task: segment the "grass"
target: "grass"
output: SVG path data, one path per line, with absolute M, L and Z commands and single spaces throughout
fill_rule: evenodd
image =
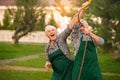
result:
M 20 44 L 16 45 L 5 43 L 0 43 L 0 59 L 4 59 L 15 58 L 29 55 L 38 54 L 43 54 L 44 52 L 45 44 Z M 29 71 L 25 71 L 9 70 L 0 70 L 0 80 L 50 80 L 50 75 L 51 77 L 52 72 L 39 72 Z M 120 65 L 120 62 L 117 62 L 113 60 L 111 54 L 98 54 L 99 63 L 102 71 L 103 72 L 119 73 L 120 75 L 120 68 L 119 70 Z M 20 66 L 39 68 L 44 68 L 45 60 L 45 56 L 41 56 L 38 58 L 33 59 L 29 60 L 23 61 L 12 62 L 6 65 Z M 103 80 L 120 80 L 120 77 L 116 76 L 104 76 L 103 74 Z
M 103 76 L 103 80 L 120 80 L 120 77 L 114 76 Z
M 10 71 L 0 70 L 0 80 L 50 80 L 51 74 L 53 73 L 49 72 L 40 72 L 26 71 L 14 71 L 8 70 Z
M 120 65 L 120 62 L 117 62 L 112 59 L 112 55 L 110 54 L 99 54 L 98 56 L 99 62 L 102 72 L 106 72 L 119 73 L 120 75 L 120 67 L 119 69 Z
M 18 66 L 22 66 L 31 67 L 40 68 L 44 68 L 45 60 L 46 62 L 45 56 L 42 56 L 42 57 L 35 59 L 23 61 L 20 61 L 9 63 L 9 65 Z
M 52 72 L 40 72 L 26 71 L 14 71 L 8 70 L 10 71 L 0 70 L 0 80 L 50 80 L 51 74 L 52 76 Z M 120 77 L 114 76 L 103 76 L 103 80 L 120 80 Z
M 30 55 L 35 54 L 39 54 L 37 53 L 42 54 L 44 52 L 45 44 L 39 44 L 41 45 L 35 44 L 19 44 L 17 45 L 5 43 L 0 43 L 0 59 L 7 59 L 19 57 Z
M 120 63 L 119 62 L 115 62 L 112 58 L 110 54 L 99 54 L 98 56 L 99 62 L 101 69 L 102 72 L 106 72 L 119 73 L 120 75 L 120 69 L 119 71 Z M 12 65 L 23 66 L 31 67 L 33 67 L 40 68 L 38 67 L 44 68 L 45 60 L 45 56 L 41 56 L 40 58 L 29 60 L 17 62 L 13 62 L 8 65 Z

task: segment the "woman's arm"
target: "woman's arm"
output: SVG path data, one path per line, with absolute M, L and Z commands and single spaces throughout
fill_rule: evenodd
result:
M 51 63 L 48 58 L 48 51 L 49 45 L 47 44 L 45 48 L 46 58 L 45 69 L 48 70 L 49 70 L 49 69 L 51 65 Z
M 79 12 L 75 14 L 70 22 L 67 27 L 59 36 L 62 40 L 66 40 L 67 38 L 70 34 L 73 28 L 73 25 L 78 25 L 80 21 L 78 20 L 82 18 L 83 14 L 88 7 L 89 7 L 90 3 L 87 1 L 84 3 L 83 4 L 84 8 L 81 8 Z
M 74 15 L 68 26 L 68 27 L 71 31 L 73 29 L 73 25 L 76 25 L 80 23 L 80 19 L 82 18 L 84 13 L 86 10 L 87 9 L 89 8 L 90 3 L 91 2 L 87 1 L 86 2 L 82 4 L 82 7 L 79 12 Z
M 48 70 L 50 69 L 51 63 L 50 61 L 46 61 L 45 65 L 45 69 Z

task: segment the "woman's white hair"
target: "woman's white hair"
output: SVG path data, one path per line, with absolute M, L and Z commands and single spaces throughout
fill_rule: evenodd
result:
M 45 32 L 49 30 L 51 28 L 57 30 L 54 26 L 50 25 L 47 25 L 45 28 Z

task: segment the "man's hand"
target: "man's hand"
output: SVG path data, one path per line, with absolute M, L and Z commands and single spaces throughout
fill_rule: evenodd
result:
M 80 31 L 86 34 L 87 35 L 89 35 L 90 31 L 90 28 L 88 27 L 90 27 L 86 21 L 82 19 L 80 20 L 81 26 Z
M 91 32 L 90 27 L 86 21 L 81 19 L 80 22 L 82 26 L 80 27 L 80 31 L 87 35 L 89 35 L 94 41 L 95 45 L 103 44 L 104 42 L 103 38 L 102 41 L 103 39 L 103 43 L 100 43 L 100 37 L 97 35 Z

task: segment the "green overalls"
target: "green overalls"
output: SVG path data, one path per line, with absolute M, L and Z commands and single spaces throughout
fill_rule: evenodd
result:
M 72 61 L 66 57 L 62 51 L 61 50 L 61 49 L 56 50 L 58 51 L 53 52 L 53 53 L 48 55 L 49 61 L 52 63 L 53 73 L 51 80 L 71 80 L 72 72 L 73 65 L 73 61 Z
M 80 78 L 81 79 L 78 79 L 78 77 L 80 73 L 80 69 L 82 62 L 83 55 L 86 42 L 87 41 L 82 41 L 82 37 L 81 39 L 81 43 L 77 54 L 76 55 L 73 68 L 72 76 L 72 80 L 98 80 L 102 80 L 102 77 L 100 69 L 98 62 L 98 60 L 95 46 L 93 42 L 94 41 L 88 41 L 87 43 L 86 54 L 85 52 L 84 62 L 81 73 Z

